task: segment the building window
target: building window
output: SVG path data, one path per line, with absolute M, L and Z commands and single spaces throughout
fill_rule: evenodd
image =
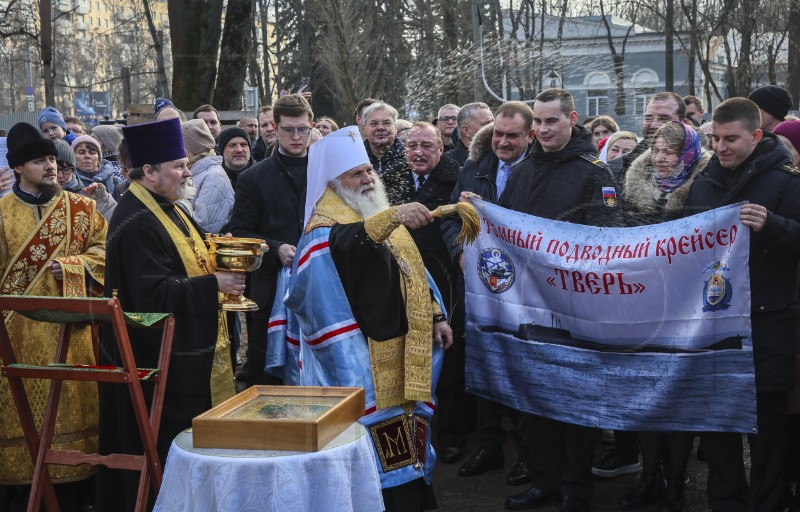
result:
M 587 91 L 587 103 L 586 114 L 587 116 L 594 115 L 606 115 L 608 112 L 608 89 L 591 89 Z

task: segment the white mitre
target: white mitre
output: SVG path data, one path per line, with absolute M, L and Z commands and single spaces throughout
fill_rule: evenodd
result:
M 316 204 L 324 193 L 328 183 L 350 170 L 361 165 L 370 163 L 365 146 L 358 128 L 354 126 L 347 126 L 331 133 L 310 146 L 309 153 L 304 223 L 304 229 L 312 215 Z

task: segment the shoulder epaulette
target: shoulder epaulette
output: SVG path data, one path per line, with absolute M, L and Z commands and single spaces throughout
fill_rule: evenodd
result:
M 599 159 L 596 155 L 592 154 L 580 154 L 580 157 L 592 164 L 602 169 L 608 168 L 608 164 Z
M 797 166 L 791 165 L 786 164 L 781 166 L 780 165 L 780 169 L 791 174 L 796 175 L 800 175 L 800 170 Z

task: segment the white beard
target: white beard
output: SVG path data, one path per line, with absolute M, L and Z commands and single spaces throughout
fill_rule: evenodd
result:
M 373 185 L 361 185 L 359 189 L 354 191 L 342 186 L 338 178 L 332 181 L 329 185 L 334 192 L 350 207 L 364 219 L 388 209 L 390 207 L 384 186 L 381 180 L 375 175 Z M 372 192 L 367 194 L 362 193 L 367 190 L 372 190 Z

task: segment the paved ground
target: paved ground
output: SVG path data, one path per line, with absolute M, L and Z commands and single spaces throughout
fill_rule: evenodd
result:
M 509 487 L 505 485 L 505 478 L 515 460 L 511 441 L 506 443 L 506 466 L 504 470 L 495 470 L 476 477 L 461 477 L 456 473 L 462 462 L 472 454 L 471 449 L 462 460 L 455 464 L 437 464 L 434 475 L 434 487 L 439 507 L 438 512 L 491 512 L 504 510 L 503 504 L 506 496 L 524 491 L 526 487 Z M 625 475 L 617 478 L 606 480 L 596 479 L 592 508 L 593 512 L 619 511 L 617 504 L 620 498 L 636 485 L 637 475 Z M 689 468 L 689 480 L 684 508 L 684 512 L 697 512 L 709 510 L 706 503 L 704 486 L 707 472 L 705 463 L 698 461 L 693 452 Z M 552 512 L 560 509 L 556 503 L 538 509 L 543 512 Z M 599 443 L 598 448 L 599 454 L 609 449 L 610 445 Z M 657 504 L 643 510 L 649 512 L 658 510 Z M 470 439 L 470 447 L 475 447 L 475 439 Z

